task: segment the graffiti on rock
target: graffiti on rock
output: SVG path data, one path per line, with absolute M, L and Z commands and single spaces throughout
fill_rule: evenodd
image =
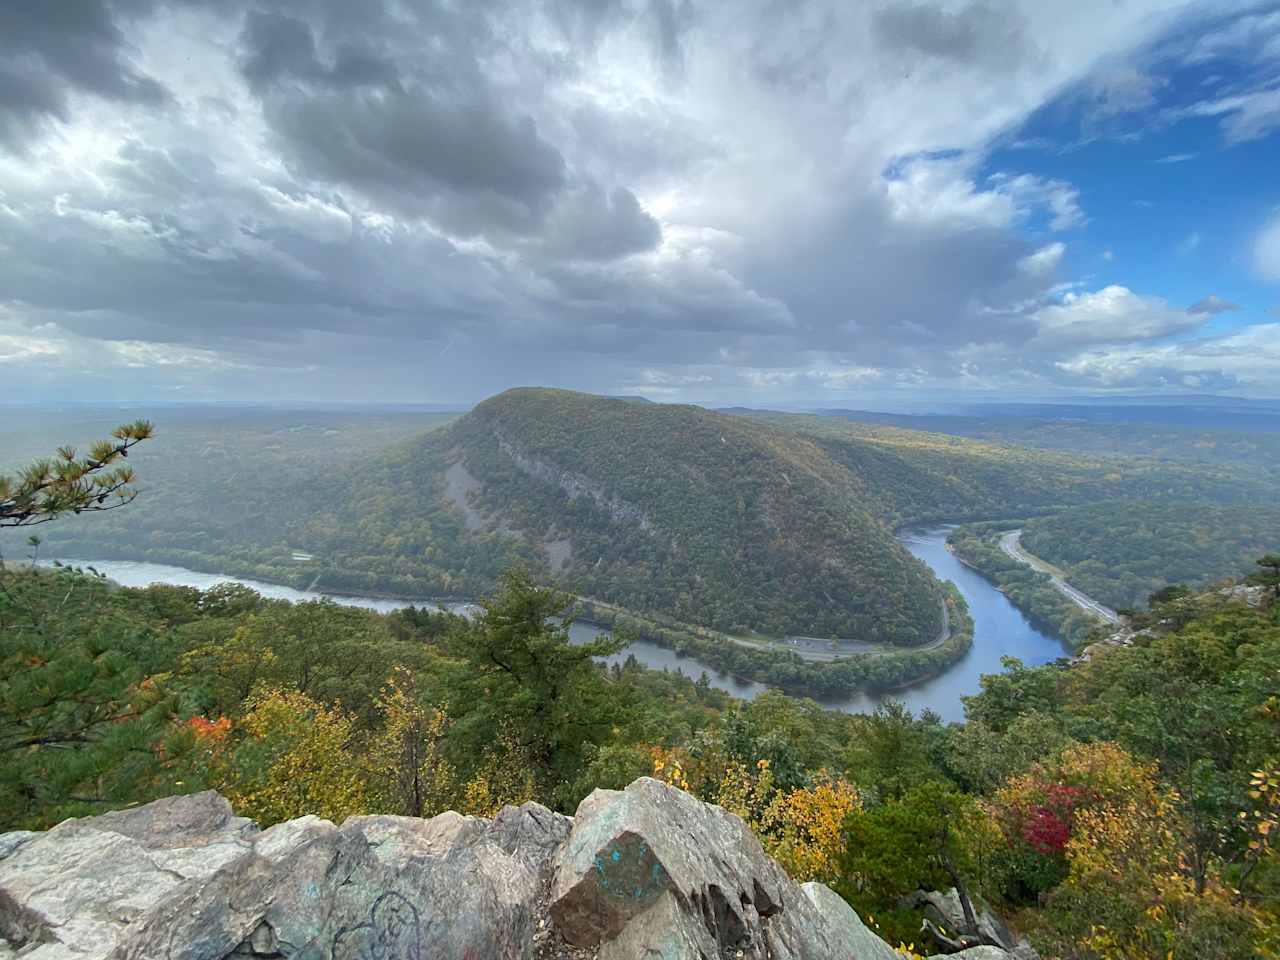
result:
M 332 945 L 331 960 L 419 960 L 423 957 L 421 921 L 418 910 L 408 899 L 399 893 L 387 892 L 377 897 L 371 906 L 366 920 L 360 923 L 342 927 L 335 934 Z

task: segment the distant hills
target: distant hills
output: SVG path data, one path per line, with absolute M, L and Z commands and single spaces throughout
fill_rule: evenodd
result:
M 825 410 L 817 413 L 822 417 L 1008 443 L 1100 455 L 1142 456 L 1217 464 L 1228 462 L 1270 468 L 1280 467 L 1280 411 L 1258 406 L 1230 407 L 1225 403 L 1200 407 L 1016 405 L 989 409 L 982 413 L 945 415 L 898 414 L 848 410 Z

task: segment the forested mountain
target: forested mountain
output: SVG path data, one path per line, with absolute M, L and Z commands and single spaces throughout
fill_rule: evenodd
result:
M 1252 504 L 1155 503 L 1120 501 L 1089 506 L 1028 521 L 1023 527 L 1022 542 L 1028 550 L 1060 568 L 1073 585 L 1110 606 L 1121 608 L 1145 607 L 1147 596 L 1175 583 L 1199 588 L 1217 579 L 1238 577 L 1253 571 L 1255 558 L 1280 548 L 1280 508 L 1260 502 Z
M 305 542 L 326 555 L 342 556 L 346 571 L 367 571 L 384 580 L 448 590 L 520 558 L 579 595 L 732 632 L 837 636 L 915 646 L 936 639 L 941 628 L 941 592 L 928 571 L 895 541 L 865 483 L 810 440 L 758 423 L 687 406 L 644 404 L 555 390 L 513 390 L 487 401 L 452 426 L 406 445 L 361 470 L 343 513 L 321 514 L 309 526 Z
M 736 633 L 805 634 L 918 645 L 936 638 L 941 623 L 938 584 L 891 539 L 894 525 L 941 520 L 1057 517 L 1056 523 L 1099 524 L 1087 531 L 1106 578 L 1127 548 L 1113 538 L 1122 527 L 1104 522 L 1109 501 L 1150 503 L 1161 513 L 1161 536 L 1188 556 L 1164 567 L 1192 581 L 1219 571 L 1204 567 L 1177 519 L 1266 500 L 1266 475 L 1202 464 L 1067 453 L 828 417 L 743 411 L 733 417 L 696 408 L 545 390 L 517 390 L 492 399 L 462 419 L 430 413 L 167 409 L 157 421 L 157 437 L 134 455 L 143 495 L 127 515 L 106 515 L 94 524 L 44 527 L 43 556 L 143 559 L 327 590 L 416 596 L 479 596 L 512 561 L 577 593 L 652 616 Z M 77 442 L 99 428 L 89 411 L 68 416 L 38 413 L 14 422 L 0 436 L 15 465 L 46 448 L 51 434 Z M 0 544 L 10 558 L 26 551 L 12 534 Z

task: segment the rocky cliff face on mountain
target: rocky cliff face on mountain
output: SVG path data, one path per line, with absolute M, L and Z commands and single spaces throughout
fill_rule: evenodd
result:
M 554 579 L 565 590 L 630 610 L 726 631 L 849 637 L 911 647 L 931 642 L 940 630 L 942 592 L 934 577 L 894 538 L 879 501 L 855 472 L 835 462 L 808 438 L 769 425 L 685 405 L 639 404 L 559 390 L 517 389 L 487 400 L 449 426 L 370 459 L 348 482 L 348 496 L 319 506 L 308 527 L 342 531 L 314 549 L 345 576 L 369 576 L 408 595 L 430 595 L 435 590 L 484 592 L 505 565 L 516 560 Z M 298 530 L 295 539 L 309 545 L 313 534 Z
M 549 960 L 555 958 L 702 960 L 894 960 L 901 957 L 866 928 L 854 911 L 826 886 L 792 882 L 736 816 L 647 777 L 620 791 L 595 791 L 570 819 L 534 803 L 504 809 L 491 821 L 447 812 L 429 820 L 389 816 L 351 817 L 340 826 L 309 816 L 260 831 L 213 792 L 171 798 L 134 809 L 63 823 L 44 833 L 0 834 L 0 957 L 39 960 L 215 960 L 258 957 L 315 960 Z M 984 947 L 954 955 L 976 960 L 1009 956 L 996 948 Z

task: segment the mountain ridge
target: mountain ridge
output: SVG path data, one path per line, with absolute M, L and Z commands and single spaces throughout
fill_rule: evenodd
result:
M 453 567 L 474 572 L 497 561 L 524 561 L 570 591 L 633 609 L 732 632 L 852 637 L 915 646 L 936 638 L 942 609 L 940 588 L 926 568 L 897 543 L 862 481 L 805 437 L 687 405 L 644 404 L 559 390 L 519 388 L 489 399 L 447 428 L 413 441 L 362 471 L 352 499 L 362 527 L 396 546 L 401 559 L 437 551 Z M 406 538 L 403 531 L 426 518 L 430 527 Z M 400 515 L 402 523 L 388 522 L 387 509 Z

